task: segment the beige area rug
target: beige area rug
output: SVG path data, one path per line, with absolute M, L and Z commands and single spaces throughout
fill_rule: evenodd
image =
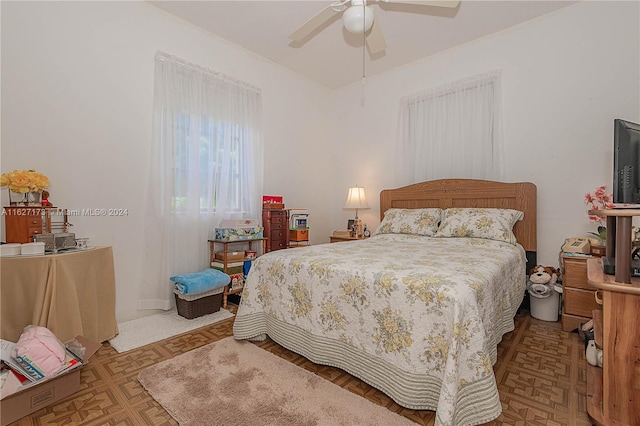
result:
M 184 318 L 178 314 L 175 307 L 168 311 L 124 322 L 118 323 L 119 334 L 108 341 L 119 354 L 152 343 L 184 333 L 233 317 L 235 315 L 227 310 L 222 308 L 218 311 L 207 315 L 191 319 Z
M 140 372 L 138 379 L 151 395 L 157 401 L 182 425 L 207 425 L 244 426 L 249 425 L 310 426 L 365 425 L 369 426 L 416 425 L 411 421 L 363 398 L 246 341 L 236 341 L 232 336 L 162 362 Z

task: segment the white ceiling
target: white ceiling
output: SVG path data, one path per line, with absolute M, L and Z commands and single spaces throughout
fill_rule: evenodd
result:
M 196 26 L 332 89 L 362 80 L 363 71 L 363 36 L 352 34 L 344 30 L 340 14 L 298 46 L 289 41 L 288 35 L 332 2 L 330 1 L 300 0 L 278 1 L 194 1 L 182 0 L 178 1 L 149 1 L 154 5 Z M 393 4 L 373 4 L 377 21 L 381 25 L 387 44 L 387 50 L 373 58 L 366 51 L 364 65 L 365 75 L 369 77 L 505 29 L 575 3 L 576 1 L 555 0 L 551 1 L 525 0 L 499 1 L 464 0 L 454 9 L 425 6 Z

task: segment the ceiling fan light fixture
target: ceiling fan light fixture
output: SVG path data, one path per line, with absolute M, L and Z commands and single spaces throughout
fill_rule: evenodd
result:
M 347 31 L 357 34 L 361 34 L 369 30 L 373 24 L 374 16 L 374 11 L 368 6 L 363 7 L 362 5 L 354 5 L 345 10 L 343 17 L 343 22 Z

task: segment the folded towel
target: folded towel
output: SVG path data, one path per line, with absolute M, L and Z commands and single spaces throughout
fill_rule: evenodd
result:
M 170 280 L 174 282 L 176 290 L 182 294 L 197 294 L 209 291 L 230 284 L 230 276 L 216 269 L 204 269 L 202 272 L 178 275 L 170 277 Z

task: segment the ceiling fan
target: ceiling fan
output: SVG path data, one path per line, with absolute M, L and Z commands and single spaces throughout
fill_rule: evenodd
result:
M 387 46 L 380 25 L 375 18 L 375 11 L 367 4 L 376 3 L 401 4 L 436 7 L 455 8 L 459 4 L 460 0 L 354 0 L 334 1 L 288 36 L 295 42 L 300 42 L 307 38 L 315 31 L 338 14 L 342 13 L 343 21 L 346 31 L 357 34 L 365 34 L 367 45 L 371 54 L 375 54 L 384 51 Z

